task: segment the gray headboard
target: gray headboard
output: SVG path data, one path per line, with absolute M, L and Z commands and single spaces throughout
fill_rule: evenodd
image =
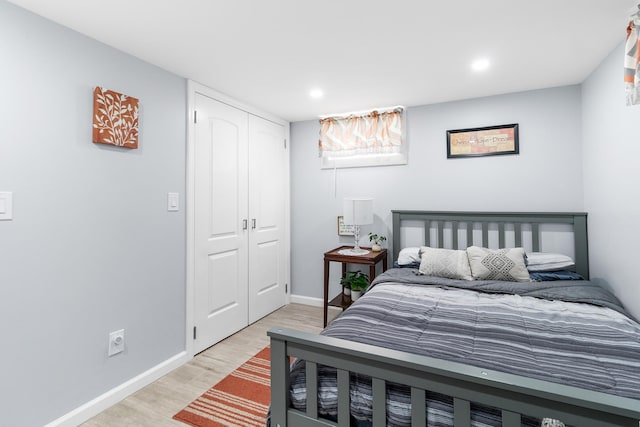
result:
M 424 223 L 424 246 L 439 247 L 444 247 L 444 229 L 450 229 L 451 243 L 452 249 L 458 249 L 461 243 L 459 237 L 461 230 L 466 230 L 466 242 L 471 242 L 476 245 L 488 247 L 489 235 L 490 228 L 497 228 L 498 243 L 500 248 L 505 247 L 505 229 L 513 230 L 515 247 L 523 246 L 524 232 L 530 233 L 531 239 L 532 251 L 536 252 L 540 251 L 540 226 L 547 224 L 567 224 L 572 228 L 573 234 L 574 257 L 576 265 L 574 270 L 586 279 L 589 279 L 588 245 L 587 232 L 587 213 L 530 213 L 508 212 L 449 212 L 392 210 L 393 228 L 393 259 L 396 260 L 401 249 L 401 224 L 406 221 L 416 221 Z M 474 236 L 474 229 L 480 229 L 482 237 L 480 243 Z M 435 228 L 435 239 L 430 235 Z

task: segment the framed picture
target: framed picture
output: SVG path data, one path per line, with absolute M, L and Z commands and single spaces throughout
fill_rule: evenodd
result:
M 338 230 L 338 235 L 343 236 L 354 236 L 354 226 L 352 225 L 345 225 L 344 223 L 343 216 L 338 216 L 337 218 Z
M 447 158 L 456 158 L 475 157 L 493 155 L 519 154 L 518 124 L 503 125 L 479 128 L 464 129 L 447 131 Z
M 94 88 L 93 107 L 94 111 L 93 118 L 93 143 L 109 144 L 125 148 L 138 149 L 139 121 L 139 99 L 100 87 Z

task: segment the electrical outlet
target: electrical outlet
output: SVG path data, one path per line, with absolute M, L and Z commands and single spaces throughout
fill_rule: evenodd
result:
M 124 351 L 125 339 L 125 333 L 124 329 L 123 329 L 109 333 L 108 356 L 110 357 L 114 355 L 118 354 Z

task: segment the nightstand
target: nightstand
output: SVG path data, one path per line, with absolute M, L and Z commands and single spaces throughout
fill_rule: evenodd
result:
M 387 268 L 387 250 L 383 249 L 377 252 L 370 251 L 366 254 L 362 255 L 344 255 L 339 253 L 341 250 L 354 248 L 352 246 L 342 246 L 324 253 L 324 326 L 327 325 L 328 306 L 341 307 L 344 311 L 351 303 L 350 297 L 345 297 L 342 292 L 329 301 L 328 297 L 329 287 L 329 271 L 331 262 L 340 262 L 342 265 L 342 277 L 346 276 L 347 264 L 360 264 L 369 266 L 369 278 L 372 282 L 376 274 L 376 265 L 382 261 L 383 273 Z M 363 248 L 369 250 L 371 248 Z

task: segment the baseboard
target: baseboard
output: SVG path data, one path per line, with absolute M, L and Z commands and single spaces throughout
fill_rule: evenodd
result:
M 317 307 L 323 307 L 323 298 L 310 297 L 299 295 L 294 295 L 292 294 L 290 298 L 290 302 L 300 304 Z M 328 306 L 329 310 L 342 310 L 338 307 Z
M 132 394 L 160 378 L 180 366 L 192 359 L 183 351 L 126 382 L 114 388 L 57 419 L 45 425 L 45 427 L 75 427 L 93 417 Z
M 309 297 L 300 295 L 296 295 L 292 294 L 290 298 L 290 302 L 300 304 L 317 307 L 322 307 L 323 305 L 323 299 L 321 298 Z

